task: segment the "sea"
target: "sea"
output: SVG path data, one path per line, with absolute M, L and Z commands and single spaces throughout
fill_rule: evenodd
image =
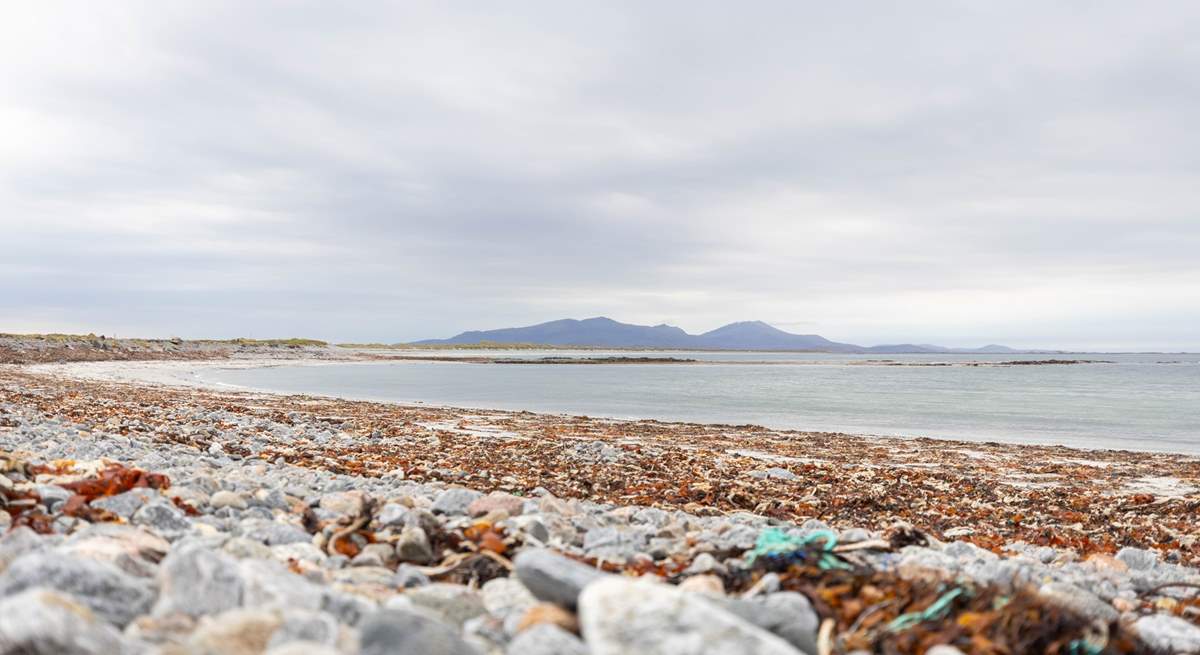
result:
M 542 357 L 665 357 L 695 359 L 696 364 L 499 364 L 446 361 L 399 361 L 203 370 L 200 375 L 205 381 L 251 389 L 378 401 L 617 418 L 767 426 L 772 428 L 876 435 L 1073 446 L 1079 448 L 1174 452 L 1200 455 L 1200 354 L 972 355 L 878 355 L 742 352 L 708 352 L 498 351 L 464 350 L 406 353 L 415 356 L 536 359 Z M 997 365 L 1016 360 L 1094 360 L 1070 365 Z

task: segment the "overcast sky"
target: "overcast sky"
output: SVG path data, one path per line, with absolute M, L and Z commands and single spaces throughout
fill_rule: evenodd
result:
M 865 344 L 906 341 L 959 345 L 1200 350 L 1200 2 L 826 2 L 432 3 L 154 2 L 7 3 L 0 12 L 0 331 L 80 331 L 135 336 L 310 336 L 338 340 L 399 341 L 569 317 L 604 315 L 630 322 L 675 324 L 695 333 L 736 320 L 761 319 L 788 330 Z

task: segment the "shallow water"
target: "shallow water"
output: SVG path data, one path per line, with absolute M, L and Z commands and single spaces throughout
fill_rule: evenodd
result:
M 421 361 L 206 370 L 204 380 L 264 390 L 328 395 L 359 399 L 560 413 L 619 418 L 647 418 L 887 435 L 920 436 L 1200 454 L 1200 355 L 858 355 L 791 353 L 660 353 L 441 351 L 423 354 L 528 358 L 542 356 L 657 356 L 702 359 L 713 364 L 508 365 Z M 1110 363 L 1038 366 L 962 366 L 967 362 L 1053 359 L 1103 359 Z M 868 364 L 874 359 L 906 364 L 950 363 L 954 366 L 889 366 Z

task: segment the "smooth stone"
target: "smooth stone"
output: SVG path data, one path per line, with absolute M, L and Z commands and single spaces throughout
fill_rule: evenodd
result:
M 466 512 L 471 516 L 476 517 L 483 516 L 497 510 L 505 512 L 509 516 L 516 516 L 522 514 L 525 499 L 506 492 L 497 491 L 471 501 Z
M 452 487 L 441 492 L 435 500 L 431 508 L 433 513 L 454 516 L 466 514 L 470 505 L 477 499 L 484 495 L 480 492 L 460 487 Z
M 406 522 L 410 509 L 397 503 L 386 503 L 375 516 L 375 520 L 380 527 L 402 527 Z
M 337 619 L 331 614 L 320 611 L 311 611 L 290 609 L 283 613 L 283 621 L 271 636 L 267 648 L 276 648 L 293 642 L 311 643 L 331 647 L 337 646 L 340 635 L 340 627 Z
M 479 651 L 463 640 L 453 628 L 419 612 L 392 609 L 380 611 L 363 621 L 360 627 L 360 655 L 479 655 Z
M 205 617 L 188 640 L 187 645 L 187 655 L 259 655 L 265 651 L 272 636 L 282 623 L 282 619 L 278 611 L 256 609 L 234 609 L 212 617 Z
M 781 638 L 721 609 L 702 596 L 687 593 L 665 584 L 613 576 L 588 585 L 579 598 L 579 614 L 583 633 L 592 655 L 622 655 L 626 653 L 645 655 L 796 655 L 800 652 Z
M 403 529 L 395 547 L 395 554 L 398 561 L 420 564 L 428 563 L 434 560 L 434 554 L 427 533 L 422 528 L 415 526 L 408 526 Z
M 1153 569 L 1158 563 L 1159 559 L 1159 554 L 1155 551 L 1128 547 L 1120 549 L 1114 557 L 1127 565 L 1130 570 L 1141 571 L 1145 571 Z
M 1119 614 L 1112 605 L 1089 592 L 1072 584 L 1059 582 L 1051 582 L 1041 586 L 1038 591 L 1039 595 L 1051 602 L 1061 606 L 1089 619 L 1096 620 L 1106 623 L 1114 622 L 1119 618 Z
M 122 637 L 115 628 L 100 620 L 86 607 L 70 597 L 42 587 L 34 587 L 0 600 L 0 653 L 7 655 L 31 655 L 61 653 L 77 655 L 109 655 L 124 652 Z
M 1154 614 L 1139 618 L 1133 625 L 1133 630 L 1141 640 L 1151 647 L 1165 653 L 1200 653 L 1200 628 L 1184 619 L 1170 615 Z
M 242 605 L 246 607 L 283 608 L 294 608 L 314 610 L 321 608 L 322 598 L 322 588 L 288 569 L 283 563 L 273 560 L 248 559 L 239 561 L 239 574 L 243 584 Z
M 237 561 L 226 555 L 198 546 L 173 549 L 160 566 L 158 577 L 161 592 L 153 613 L 160 616 L 173 613 L 180 613 L 192 616 L 212 615 L 241 606 L 245 586 L 240 574 Z
M 486 613 L 480 593 L 463 585 L 444 583 L 432 583 L 408 591 L 405 595 L 415 606 L 431 610 L 444 618 L 447 622 L 460 626 L 468 620 Z
M 385 566 L 390 567 L 396 564 L 397 556 L 395 547 L 386 543 L 373 543 L 365 546 L 360 553 L 351 560 L 351 565 L 356 566 L 368 565 L 375 566 Z
M 749 599 L 723 598 L 712 600 L 719 606 L 758 627 L 778 635 L 803 652 L 812 654 L 817 652 L 816 640 L 820 619 L 807 597 L 797 592 L 775 592 Z
M 154 600 L 155 592 L 149 581 L 129 575 L 110 563 L 90 559 L 66 557 L 57 553 L 43 551 L 26 554 L 12 562 L 0 577 L 0 596 L 7 596 L 35 587 L 48 587 L 58 592 L 70 594 L 105 620 L 122 628 L 137 616 L 147 613 Z
M 572 610 L 577 606 L 579 595 L 586 586 L 606 576 L 603 572 L 545 549 L 529 549 L 519 553 L 514 560 L 516 575 L 523 585 L 539 600 L 555 603 Z
M 706 574 L 691 576 L 678 585 L 680 590 L 696 593 L 719 597 L 725 595 L 724 585 L 721 579 L 714 575 Z
M 239 559 L 264 559 L 273 557 L 273 551 L 263 543 L 243 537 L 234 537 L 227 540 L 220 550 Z
M 241 510 L 247 509 L 248 505 L 247 501 L 242 495 L 231 491 L 224 490 L 213 493 L 209 499 L 209 505 L 214 509 L 220 509 L 228 507 Z
M 397 567 L 393 581 L 393 585 L 399 588 L 404 589 L 412 588 L 426 585 L 431 583 L 430 577 L 412 565 L 406 564 L 402 564 Z
M 235 534 L 264 543 L 269 546 L 273 546 L 298 543 L 311 543 L 312 536 L 298 525 L 263 519 L 249 519 L 241 522 L 235 530 Z
M 152 529 L 166 539 L 172 540 L 181 536 L 191 529 L 191 523 L 187 518 L 183 511 L 167 501 L 156 501 L 144 505 L 133 514 L 132 522 Z
M 487 612 L 493 616 L 503 620 L 514 614 L 523 614 L 538 602 L 537 600 L 521 582 L 513 577 L 492 579 L 483 585 L 480 591 L 483 605 Z
M 553 624 L 539 624 L 520 633 L 510 642 L 505 652 L 509 655 L 590 655 L 587 646 L 576 636 Z
M 362 513 L 365 503 L 365 494 L 361 491 L 344 491 L 327 494 L 321 497 L 318 507 L 323 510 L 337 517 L 356 517 Z
M 131 518 L 135 512 L 145 504 L 161 497 L 160 493 L 156 490 L 148 488 L 136 488 L 116 495 L 95 499 L 89 502 L 90 507 L 106 510 L 126 519 Z
M 607 526 L 594 528 L 588 531 L 584 538 L 583 547 L 589 556 L 606 560 L 623 562 L 635 555 L 644 551 L 647 547 L 651 530 L 644 526 L 626 526 Z
M 321 643 L 302 640 L 291 641 L 281 645 L 272 647 L 264 653 L 266 655 L 341 655 L 337 649 Z

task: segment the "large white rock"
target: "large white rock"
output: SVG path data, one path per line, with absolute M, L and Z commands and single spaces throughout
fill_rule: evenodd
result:
M 718 607 L 700 595 L 687 593 L 669 585 L 645 580 L 631 580 L 616 576 L 597 580 L 586 587 L 579 598 L 579 612 L 583 634 L 592 655 L 617 655 L 628 653 L 643 655 L 799 655 L 799 651 L 782 639 Z

